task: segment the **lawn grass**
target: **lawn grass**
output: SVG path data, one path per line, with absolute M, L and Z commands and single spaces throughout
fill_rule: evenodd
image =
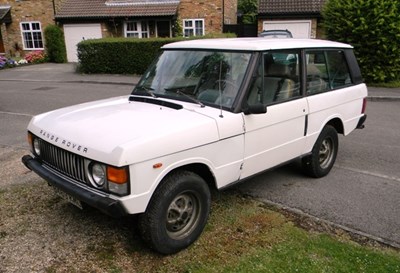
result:
M 213 204 L 214 211 L 207 229 L 195 246 L 184 252 L 164 259 L 168 261 L 164 268 L 160 268 L 159 272 L 219 272 L 228 273 L 235 272 L 239 273 L 244 272 L 305 272 L 309 273 L 332 272 L 400 272 L 400 255 L 397 251 L 375 246 L 363 246 L 351 241 L 344 231 L 341 236 L 325 233 L 308 231 L 298 227 L 281 213 L 272 211 L 256 201 L 235 195 L 228 195 Z
M 220 273 L 275 272 L 279 273 L 304 272 L 309 273 L 331 272 L 400 273 L 400 252 L 366 240 L 361 244 L 354 242 L 346 232 L 340 230 L 319 228 L 312 230 L 327 230 L 325 232 L 302 229 L 298 224 L 301 220 L 247 197 L 242 196 L 235 191 L 213 192 L 212 210 L 208 223 L 202 235 L 193 245 L 175 255 L 165 256 L 152 252 L 140 239 L 134 227 L 135 220 L 129 218 L 120 220 L 107 217 L 95 210 L 80 211 L 56 196 L 44 182 L 37 182 L 30 185 L 19 185 L 0 191 L 0 213 L 4 225 L 0 225 L 0 244 L 4 249 L 0 256 L 4 255 L 5 270 L 16 265 L 13 259 L 21 264 L 21 268 L 28 267 L 17 252 L 25 253 L 23 245 L 33 248 L 36 244 L 43 252 L 31 251 L 28 259 L 37 254 L 37 260 L 42 261 L 42 265 L 37 265 L 41 272 L 107 272 L 114 273 L 133 272 Z M 7 257 L 14 242 L 20 242 L 15 250 L 17 257 Z M 38 232 L 42 232 L 40 237 L 30 237 Z
M 287 232 L 289 236 L 287 241 L 281 243 L 268 250 L 262 249 L 258 249 L 250 256 L 244 257 L 233 267 L 224 268 L 219 272 L 306 272 L 310 273 L 331 272 L 400 272 L 400 264 L 399 257 L 395 255 L 391 256 L 378 251 L 349 243 L 341 242 L 331 236 L 323 234 L 311 235 L 304 231 L 293 229 L 289 229 Z

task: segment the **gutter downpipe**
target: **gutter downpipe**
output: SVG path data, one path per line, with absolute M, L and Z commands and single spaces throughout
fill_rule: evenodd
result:
M 222 34 L 224 30 L 224 25 L 225 23 L 224 18 L 225 20 L 224 16 L 225 18 L 225 0 L 222 0 Z
M 55 0 L 52 0 L 53 10 L 54 17 L 54 21 L 55 21 L 56 11 Z

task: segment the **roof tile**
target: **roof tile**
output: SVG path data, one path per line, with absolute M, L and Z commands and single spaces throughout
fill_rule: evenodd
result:
M 61 19 L 78 18 L 85 19 L 96 18 L 119 17 L 129 17 L 136 16 L 134 17 L 157 16 L 168 16 L 175 15 L 179 4 L 179 0 L 65 0 L 56 15 L 56 19 Z
M 310 14 L 320 14 L 324 5 L 327 0 L 259 0 L 259 14 L 272 15 L 289 15 Z

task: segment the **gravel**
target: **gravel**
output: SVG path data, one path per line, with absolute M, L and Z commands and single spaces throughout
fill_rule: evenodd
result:
M 0 273 L 49 272 L 124 272 L 128 270 L 132 273 L 142 263 L 140 258 L 147 255 L 149 259 L 158 257 L 143 246 L 135 229 L 135 218 L 113 219 L 93 209 L 81 210 L 66 202 L 56 195 L 46 182 L 23 166 L 20 159 L 27 151 L 0 146 L 0 160 L 1 168 L 0 173 L 2 177 L 0 181 Z M 151 265 L 141 265 L 141 270 L 151 272 Z

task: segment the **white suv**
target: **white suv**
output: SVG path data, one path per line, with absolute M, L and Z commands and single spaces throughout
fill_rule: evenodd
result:
M 193 243 L 201 233 L 207 221 L 210 208 L 210 188 L 224 188 L 265 170 L 297 158 L 302 158 L 305 172 L 314 177 L 326 176 L 334 164 L 338 149 L 338 134 L 348 135 L 356 128 L 362 128 L 366 118 L 365 111 L 367 91 L 351 46 L 346 44 L 319 40 L 240 38 L 236 39 L 212 39 L 190 40 L 166 45 L 130 95 L 73 106 L 35 116 L 27 127 L 32 154 L 23 157 L 24 164 L 43 178 L 62 196 L 79 207 L 86 204 L 113 216 L 139 214 L 139 226 L 144 239 L 156 251 L 166 254 L 177 252 Z

